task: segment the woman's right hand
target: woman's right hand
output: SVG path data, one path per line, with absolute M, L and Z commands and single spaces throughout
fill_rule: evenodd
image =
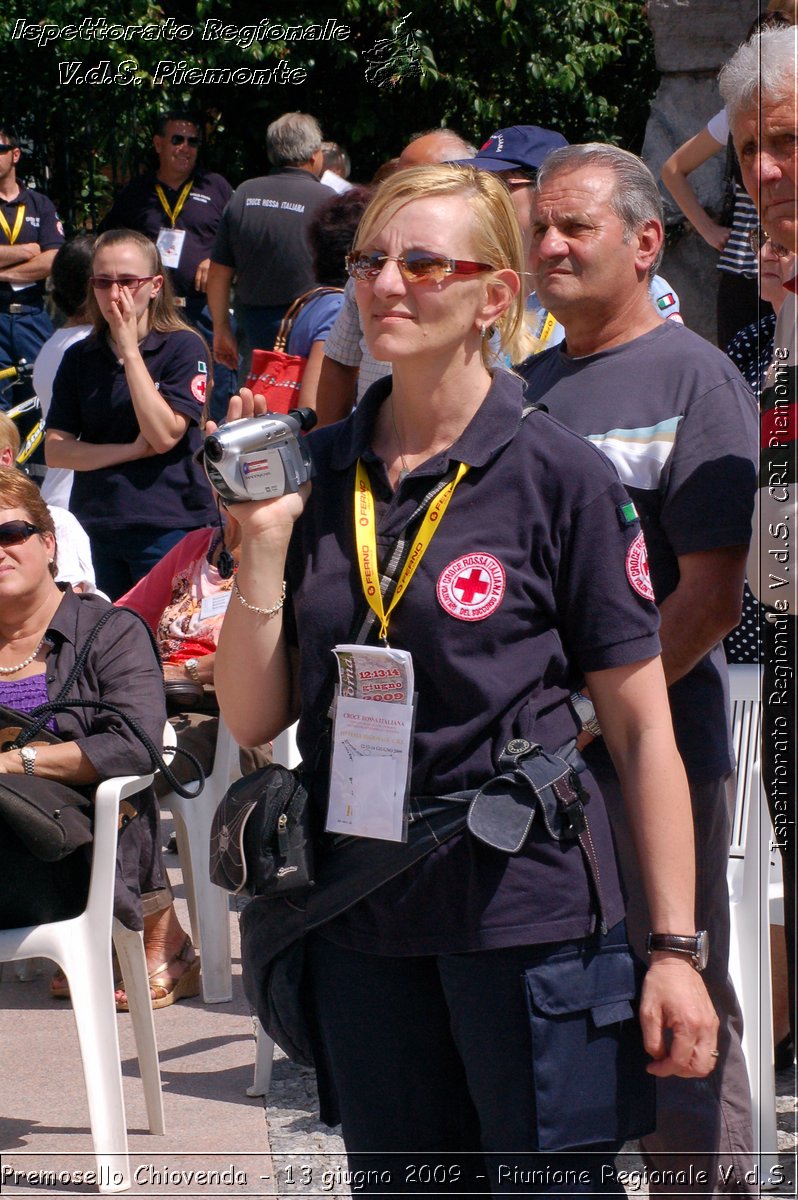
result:
M 236 503 L 228 506 L 242 528 L 243 540 L 262 537 L 266 539 L 276 538 L 288 542 L 295 522 L 301 515 L 311 491 L 311 483 L 304 483 L 296 493 L 287 493 L 276 499 Z M 231 397 L 224 423 L 260 416 L 268 410 L 264 397 L 243 386 L 239 392 Z M 214 421 L 207 421 L 204 434 L 210 435 L 219 428 Z
M 731 229 L 720 225 L 708 219 L 706 225 L 702 226 L 698 231 L 701 237 L 714 249 L 719 252 L 725 248 L 731 234 Z

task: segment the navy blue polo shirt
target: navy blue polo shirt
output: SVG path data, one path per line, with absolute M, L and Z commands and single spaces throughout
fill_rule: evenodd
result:
M 510 737 L 524 737 L 553 750 L 575 736 L 579 725 L 568 700 L 585 673 L 640 661 L 659 653 L 657 608 L 630 584 L 627 566 L 641 533 L 613 470 L 597 451 L 540 411 L 521 421 L 522 381 L 499 370 L 483 404 L 454 446 L 414 470 L 393 493 L 383 464 L 369 448 L 375 414 L 391 388 L 390 378 L 374 384 L 349 419 L 309 435 L 318 470 L 310 500 L 293 534 L 286 571 L 293 605 L 286 619 L 287 638 L 299 645 L 302 709 L 297 740 L 305 763 L 312 763 L 321 739 L 336 642 L 350 642 L 366 611 L 354 548 L 353 505 L 356 460 L 360 455 L 369 472 L 375 497 L 378 551 L 384 559 L 427 490 L 456 461 L 470 463 L 389 625 L 390 645 L 412 652 L 418 693 L 410 793 L 421 798 L 478 787 L 495 774 L 500 754 Z M 327 937 L 366 951 L 390 954 L 451 952 L 587 936 L 596 918 L 580 848 L 551 841 L 536 822 L 527 848 L 518 857 L 503 856 L 462 833 L 323 929 Z M 589 824 L 601 867 L 607 923 L 620 919 L 623 907 L 607 816 L 596 785 L 590 780 Z M 315 780 L 316 803 L 326 805 L 326 762 Z
M 0 198 L 0 208 L 9 227 L 13 233 L 19 207 L 23 204 L 25 214 L 20 231 L 13 244 L 38 243 L 42 251 L 56 249 L 62 245 L 65 239 L 62 225 L 54 206 L 47 196 L 31 189 L 21 188 L 17 198 L 11 201 Z M 15 290 L 8 282 L 0 282 L 0 305 L 15 303 L 34 305 L 43 303 L 46 279 L 42 279 L 23 289 Z M 0 245 L 8 246 L 11 241 L 0 226 Z
M 596 354 L 572 359 L 560 346 L 530 358 L 518 370 L 526 379 L 527 398 L 544 403 L 552 415 L 599 447 L 609 457 L 639 510 L 648 550 L 651 578 L 657 602 L 661 604 L 679 582 L 678 556 L 747 544 L 751 534 L 758 427 L 757 409 L 753 394 L 727 356 L 685 327 L 665 320 L 658 327 L 632 341 Z M 735 766 L 728 719 L 727 673 L 723 646 L 719 644 L 669 690 L 677 744 L 690 778 L 698 783 L 720 778 Z
M 189 329 L 165 333 L 150 331 L 139 345 L 145 364 L 159 391 L 172 408 L 190 419 L 185 434 L 169 452 L 94 471 L 75 471 L 70 507 L 88 532 L 135 527 L 191 529 L 207 525 L 218 518 L 204 471 L 192 458 L 202 441 L 199 422 L 205 400 L 208 350 L 200 336 Z M 124 370 L 104 336 L 91 335 L 67 349 L 55 378 L 47 426 L 97 444 L 133 442 L 140 433 Z
M 186 232 L 178 267 L 168 271 L 177 295 L 196 299 L 204 295 L 194 289 L 194 279 L 199 263 L 210 256 L 223 211 L 232 194 L 232 188 L 225 178 L 217 173 L 198 171 L 192 176 L 192 187 L 173 227 Z M 150 172 L 131 181 L 121 192 L 101 224 L 100 229 L 130 228 L 139 231 L 155 243 L 161 230 L 172 228 L 171 220 L 166 213 L 156 192 L 157 173 Z M 173 189 L 161 182 L 161 186 L 171 210 L 175 208 L 183 188 Z

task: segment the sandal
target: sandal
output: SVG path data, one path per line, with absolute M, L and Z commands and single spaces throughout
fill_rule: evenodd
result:
M 70 989 L 68 981 L 63 972 L 59 967 L 51 978 L 50 987 L 50 993 L 52 998 L 57 999 L 70 999 Z
M 170 957 L 167 961 L 150 972 L 148 976 L 150 986 L 152 1006 L 154 1010 L 169 1006 L 181 999 L 196 997 L 200 989 L 200 960 L 195 954 L 191 938 L 187 935 L 181 949 Z M 185 971 L 178 978 L 173 978 L 167 974 L 168 968 L 178 961 L 182 961 L 188 964 Z M 129 1012 L 127 997 L 123 995 L 116 998 L 116 1007 L 118 1012 Z M 188 953 L 193 953 L 194 957 L 189 960 Z M 160 981 L 160 977 L 165 979 L 166 983 Z
M 50 986 L 50 993 L 52 998 L 70 1000 L 70 990 L 69 983 L 64 973 L 61 968 L 57 968 L 51 979 Z M 115 949 L 112 951 L 112 964 L 114 985 L 118 986 L 122 981 L 121 971 Z

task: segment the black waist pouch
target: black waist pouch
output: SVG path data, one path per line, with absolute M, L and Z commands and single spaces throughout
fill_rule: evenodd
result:
M 540 745 L 521 739 L 513 739 L 508 743 L 499 760 L 500 773 L 480 788 L 469 807 L 467 821 L 468 830 L 485 844 L 509 854 L 518 854 L 523 849 L 536 816 L 542 821 L 549 835 L 556 840 L 577 840 L 586 828 L 584 805 L 589 797 L 578 778 L 585 765 L 571 743 L 553 753 L 545 752 Z
M 547 752 L 538 744 L 519 738 L 508 742 L 499 760 L 500 773 L 481 787 L 468 806 L 467 827 L 471 834 L 490 847 L 507 854 L 519 854 L 523 849 L 535 819 L 540 820 L 550 838 L 563 843 L 575 842 L 579 845 L 590 882 L 601 932 L 606 934 L 607 928 L 601 885 L 601 875 L 588 825 L 585 806 L 590 797 L 578 778 L 585 765 L 573 741 L 553 752 Z
M 308 794 L 300 770 L 291 770 L 279 764 L 270 764 L 236 781 L 228 790 L 216 810 L 211 827 L 210 858 L 210 876 L 213 883 L 235 894 L 242 893 L 251 896 L 274 896 L 313 884 L 313 867 Z

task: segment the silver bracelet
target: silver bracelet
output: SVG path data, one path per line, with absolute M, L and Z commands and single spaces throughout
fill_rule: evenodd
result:
M 259 607 L 248 602 L 241 593 L 236 575 L 233 579 L 233 590 L 242 606 L 249 610 L 269 619 L 277 615 L 283 607 L 286 595 L 286 584 L 283 580 L 280 599 L 275 605 L 269 608 L 265 608 Z

